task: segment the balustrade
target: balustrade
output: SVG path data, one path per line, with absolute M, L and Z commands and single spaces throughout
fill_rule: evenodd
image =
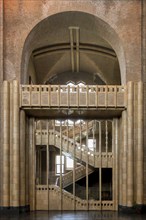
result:
M 126 86 L 107 86 L 91 85 L 81 86 L 73 85 L 75 86 L 59 85 L 21 85 L 20 88 L 20 106 L 24 108 L 33 108 L 38 107 L 51 108 L 55 108 L 62 107 L 66 108 L 70 107 L 79 108 L 83 107 L 100 108 L 106 107 L 107 108 L 122 108 L 126 107 Z
M 88 210 L 86 209 L 93 210 L 114 210 L 114 201 L 107 201 L 89 200 L 88 202 L 76 196 L 75 197 L 70 193 L 64 190 L 62 190 L 63 200 L 65 204 L 66 205 L 63 205 L 64 210 L 68 210 L 72 209 L 74 200 L 75 199 L 76 206 L 76 210 Z M 50 185 L 48 187 L 44 185 L 37 185 L 36 188 L 36 195 L 38 203 L 37 206 L 39 211 L 39 207 L 41 207 L 41 210 L 47 210 L 48 202 L 46 191 L 49 190 L 49 195 L 51 195 L 52 196 L 50 200 L 50 209 L 52 206 L 52 210 L 57 207 L 57 202 L 61 192 L 59 187 L 58 186 Z M 55 201 L 56 201 L 56 203 L 52 202 Z

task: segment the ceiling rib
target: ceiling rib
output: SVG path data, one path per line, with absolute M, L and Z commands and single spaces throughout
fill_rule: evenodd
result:
M 69 27 L 70 36 L 70 40 L 71 56 L 71 60 L 72 72 L 79 72 L 79 27 Z
M 111 58 L 115 58 L 117 57 L 114 51 L 110 49 L 96 45 L 90 44 L 80 43 L 79 46 L 80 53 L 82 52 L 95 53 L 99 54 L 99 53 L 109 57 Z M 69 50 L 70 50 L 70 44 L 64 43 L 60 44 L 57 44 L 49 46 L 47 46 L 42 48 L 38 48 L 38 49 L 33 51 L 33 56 L 36 57 L 50 53 L 54 53 L 65 52 Z

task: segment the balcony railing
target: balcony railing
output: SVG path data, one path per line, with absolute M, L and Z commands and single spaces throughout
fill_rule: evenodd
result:
M 75 108 L 89 107 L 90 108 L 122 108 L 126 107 L 126 86 L 99 86 L 95 85 L 77 86 L 55 85 L 21 85 L 20 90 L 20 107 L 27 108 L 36 108 L 40 107 L 47 108 L 57 108 L 61 107 L 66 108 L 70 107 Z

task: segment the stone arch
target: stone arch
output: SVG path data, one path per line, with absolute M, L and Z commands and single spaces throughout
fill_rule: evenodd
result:
M 66 18 L 70 14 L 72 14 L 72 18 L 74 16 L 78 17 L 78 23 L 82 22 L 83 18 L 85 18 L 91 22 L 87 24 L 84 24 L 84 29 L 88 28 L 90 23 L 94 27 L 89 27 L 94 29 L 94 32 L 98 32 L 98 36 L 109 44 L 115 53 L 117 57 L 119 64 L 120 70 L 121 84 L 125 84 L 126 82 L 126 65 L 124 51 L 121 40 L 116 32 L 109 24 L 92 14 L 87 13 L 79 11 L 66 11 L 64 12 L 63 12 L 52 15 L 41 21 L 31 30 L 26 39 L 24 45 L 22 54 L 21 65 L 21 83 L 26 84 L 27 82 L 27 71 L 28 65 L 31 55 L 33 51 L 40 47 L 44 47 L 42 41 L 44 40 L 44 44 L 47 43 L 46 37 L 49 32 L 50 34 L 50 38 L 52 37 L 54 41 L 56 40 L 57 43 L 57 38 L 55 39 L 53 38 L 53 34 L 52 33 L 54 30 L 54 25 L 57 21 L 57 17 L 64 16 L 65 14 Z M 110 83 L 106 83 L 108 84 L 112 84 L 112 82 Z M 104 76 L 102 80 L 104 81 Z M 43 37 L 44 39 L 42 39 L 42 35 Z M 64 18 L 63 23 L 65 20 Z M 60 34 L 63 35 L 63 33 Z

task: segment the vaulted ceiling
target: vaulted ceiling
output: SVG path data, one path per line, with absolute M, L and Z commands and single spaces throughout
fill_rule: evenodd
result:
M 120 84 L 121 82 L 119 66 L 118 60 L 115 52 L 110 45 L 104 38 L 99 35 L 100 31 L 98 26 L 94 17 L 85 13 L 75 12 L 66 12 L 64 13 L 57 14 L 46 19 L 40 26 L 36 34 L 33 39 L 32 45 L 31 45 L 33 49 L 29 66 L 27 70 L 31 73 L 30 67 L 33 63 L 34 69 L 36 82 L 34 83 L 41 84 L 64 84 L 69 81 L 72 81 L 76 83 L 83 80 L 87 84 Z

